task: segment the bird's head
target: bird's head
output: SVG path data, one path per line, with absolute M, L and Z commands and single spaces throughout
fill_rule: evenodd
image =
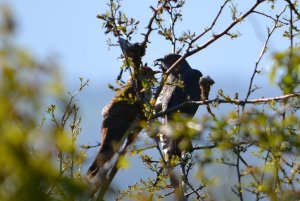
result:
M 203 76 L 205 77 L 201 77 L 199 81 L 200 86 L 211 86 L 215 83 L 213 79 L 209 76 Z
M 167 71 L 174 63 L 182 57 L 181 55 L 177 54 L 169 54 L 161 58 L 157 59 L 156 62 L 157 63 L 161 62 L 161 65 L 160 65 L 163 72 Z M 189 68 L 191 68 L 190 67 L 186 60 L 184 59 L 180 61 L 178 70 L 180 71 L 184 71 L 184 69 Z
M 161 64 L 162 70 L 166 70 L 172 66 L 181 56 L 182 55 L 176 54 L 169 54 L 167 55 L 162 58 L 157 59 L 156 62 L 158 62 L 156 63 L 161 62 L 162 66 Z

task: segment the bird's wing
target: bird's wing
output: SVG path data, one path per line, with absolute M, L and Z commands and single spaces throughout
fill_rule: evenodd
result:
M 169 75 L 163 88 L 161 94 L 161 98 L 162 110 L 164 111 L 169 108 L 168 106 L 172 98 L 172 96 L 177 87 L 175 86 L 177 85 L 173 84 L 179 80 L 172 75 Z
M 182 82 L 183 80 L 184 87 L 176 87 L 172 92 L 170 99 L 168 103 L 167 108 L 168 109 L 175 107 L 189 100 L 196 101 L 200 100 L 201 95 L 201 91 L 199 83 L 199 80 L 202 75 L 200 71 L 193 69 L 188 69 L 185 73 Z M 199 107 L 196 105 L 189 105 L 179 109 L 180 112 L 186 114 L 193 117 Z
M 199 82 L 201 77 L 202 77 L 202 73 L 200 71 L 195 69 L 190 69 L 184 78 L 185 87 L 185 91 L 188 96 L 190 100 L 196 100 L 194 101 L 200 100 L 201 91 L 200 90 L 200 86 Z
M 134 88 L 132 84 L 129 84 L 118 91 L 118 92 L 110 103 L 104 108 L 102 112 L 103 118 L 101 131 L 102 137 L 102 142 L 98 153 L 96 158 L 90 167 L 87 174 L 90 179 L 94 177 L 98 172 L 101 173 L 100 169 L 102 168 L 105 163 L 111 159 L 116 151 L 117 151 L 124 141 L 126 136 L 127 131 L 140 113 L 140 105 L 136 102 L 129 100 L 130 97 L 129 94 L 134 92 Z
M 199 80 L 202 75 L 200 71 L 192 69 L 188 69 L 188 73 L 186 71 L 182 81 L 184 82 L 184 87 L 175 87 L 171 94 L 170 99 L 168 103 L 167 108 L 168 109 L 175 107 L 189 100 L 197 101 L 200 100 L 201 90 L 199 84 Z M 182 150 L 179 148 L 179 144 L 184 140 L 184 136 L 179 136 L 175 139 L 169 137 L 165 135 L 161 134 L 160 136 L 162 145 L 165 153 L 169 153 L 172 155 L 180 155 Z M 198 105 L 188 105 L 179 109 L 180 113 L 184 113 L 192 117 L 194 116 L 198 108 Z M 189 139 L 185 139 L 186 149 L 188 149 L 193 145 Z M 172 119 L 172 114 L 168 114 L 167 120 Z
M 116 95 L 107 107 L 103 114 L 102 130 L 106 132 L 102 132 L 102 143 L 104 147 L 106 143 L 107 144 L 111 144 L 113 140 L 114 141 L 118 141 L 122 139 L 123 136 L 134 120 L 141 112 L 141 107 L 139 103 L 132 99 L 134 91 L 135 91 L 133 85 L 122 88 Z M 101 151 L 102 145 L 100 149 Z

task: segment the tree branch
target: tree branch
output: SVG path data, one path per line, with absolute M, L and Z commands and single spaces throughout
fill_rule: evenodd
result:
M 218 13 L 209 28 L 202 33 L 198 35 L 195 39 L 190 42 L 185 54 L 176 61 L 164 74 L 162 81 L 159 86 L 156 93 L 155 100 L 157 100 L 157 98 L 161 91 L 163 87 L 164 82 L 168 76 L 175 68 L 181 61 L 194 54 L 205 48 L 211 44 L 216 41 L 221 37 L 225 35 L 237 24 L 243 20 L 254 11 L 256 7 L 260 4 L 266 0 L 257 0 L 257 2 L 243 15 L 230 24 L 230 25 L 221 32 L 220 33 L 215 35 L 209 40 L 205 43 L 197 48 L 191 51 L 189 51 L 192 47 L 194 43 L 204 35 L 210 31 L 215 25 L 221 14 L 224 8 L 229 1 L 230 0 L 226 0 L 222 5 Z
M 162 160 L 163 164 L 167 171 L 168 177 L 169 175 L 171 185 L 174 190 L 169 194 L 175 193 L 175 194 L 177 201 L 185 201 L 187 200 L 184 194 L 183 188 L 182 190 L 180 187 L 180 182 L 172 168 L 169 162 L 166 161 L 161 150 L 159 146 L 159 144 L 158 140 L 155 140 L 156 144 L 156 147 L 159 153 Z
M 153 14 L 149 21 L 147 27 L 146 26 L 147 30 L 148 31 L 144 34 L 141 35 L 144 35 L 144 39 L 142 43 L 141 42 L 141 46 L 145 49 L 146 49 L 146 46 L 149 41 L 149 38 L 150 34 L 154 29 L 153 30 L 152 25 L 154 21 L 155 20 L 159 10 L 161 10 L 169 1 L 170 0 L 166 1 L 165 1 L 162 6 L 161 6 L 157 8 L 156 9 L 151 6 L 152 7 L 150 7 L 153 12 Z
M 266 98 L 261 98 L 249 100 L 232 99 L 228 98 L 224 99 L 216 98 L 211 100 L 199 101 L 187 101 L 177 106 L 164 111 L 158 113 L 152 116 L 152 119 L 163 116 L 170 113 L 180 109 L 186 106 L 191 105 L 203 105 L 215 103 L 216 104 L 222 104 L 226 103 L 238 105 L 253 104 L 263 104 L 268 103 L 274 101 L 283 101 L 292 98 L 299 97 L 300 95 L 299 91 L 295 93 L 289 94 L 281 96 Z
M 201 146 L 197 146 L 192 148 L 192 151 L 199 150 L 208 149 L 212 149 L 217 147 L 219 145 L 216 143 L 212 144 L 214 145 Z
M 220 38 L 228 33 L 232 28 L 243 20 L 255 10 L 255 8 L 266 0 L 257 0 L 255 4 L 243 15 L 230 24 L 230 25 L 218 34 L 215 35 L 205 43 L 197 48 L 191 51 L 190 50 L 195 42 L 205 34 L 207 32 L 204 32 L 198 36 L 190 43 L 188 49 L 187 47 L 186 53 L 173 64 L 165 73 L 167 75 L 169 75 L 178 64 L 184 59 L 196 53 L 205 48 L 211 44 L 216 41 Z M 222 6 L 214 21 L 211 26 L 214 26 L 214 24 L 217 20 L 223 8 Z M 224 7 L 227 2 L 226 2 L 223 5 Z
M 243 20 L 254 11 L 256 7 L 260 4 L 266 0 L 259 0 L 261 1 L 256 1 L 256 3 L 243 15 L 230 24 L 230 25 L 218 34 L 214 35 L 211 39 L 202 45 L 195 49 L 191 51 L 188 50 L 191 48 L 188 48 L 187 52 L 187 56 L 190 56 L 205 48 L 209 45 L 217 40 L 221 37 L 229 32 L 232 28 Z M 193 43 L 195 42 L 197 41 L 193 41 Z M 191 45 L 189 46 L 192 46 L 192 42 Z
M 286 23 L 278 19 L 278 14 L 276 18 L 272 17 L 272 16 L 262 12 L 256 11 L 254 11 L 252 12 L 266 17 L 267 18 L 268 18 L 276 22 L 277 21 L 285 25 L 288 25 L 288 23 Z
M 295 15 L 296 13 L 299 18 L 300 15 L 298 11 L 295 7 L 293 3 L 289 0 L 285 0 L 288 4 L 293 12 L 295 12 Z
M 254 79 L 255 75 L 260 71 L 256 70 L 258 69 L 258 66 L 262 58 L 265 54 L 266 53 L 268 44 L 270 39 L 276 28 L 278 28 L 278 23 L 282 23 L 279 20 L 280 16 L 285 12 L 286 8 L 284 8 L 284 9 L 280 14 L 276 16 L 276 19 L 272 18 L 270 18 L 274 20 L 274 24 L 270 31 L 269 27 L 268 30 L 268 34 L 266 39 L 264 43 L 259 56 L 255 64 L 255 67 L 253 73 L 251 77 L 249 86 L 247 94 L 245 100 L 249 100 L 248 99 L 250 95 L 255 89 L 252 89 Z

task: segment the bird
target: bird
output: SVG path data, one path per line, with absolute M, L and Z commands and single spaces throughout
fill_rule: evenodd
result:
M 139 70 L 139 75 L 135 78 L 131 77 L 124 86 L 120 88 L 109 104 L 105 106 L 102 112 L 103 119 L 101 128 L 102 140 L 98 153 L 95 159 L 92 164 L 89 168 L 87 172 L 87 176 L 90 181 L 98 175 L 101 177 L 105 175 L 107 170 L 105 169 L 105 165 L 110 162 L 110 161 L 117 152 L 128 137 L 130 132 L 139 126 L 139 120 L 144 119 L 143 103 L 150 101 L 151 97 L 151 89 L 148 87 L 144 88 L 143 86 L 147 81 L 149 84 L 154 77 L 155 72 L 151 68 L 146 66 L 142 66 Z
M 197 101 L 201 100 L 201 96 L 200 79 L 203 75 L 200 71 L 191 67 L 185 59 L 182 59 L 179 63 L 168 76 L 163 87 L 158 99 L 156 106 L 156 110 L 165 111 L 171 108 L 173 108 L 187 101 Z M 160 133 L 159 136 L 162 147 L 165 154 L 170 157 L 174 155 L 181 156 L 182 151 L 178 145 L 183 141 L 184 137 L 180 136 L 176 138 L 173 138 L 163 133 Z M 198 109 L 198 105 L 187 105 L 178 109 L 178 110 L 170 113 L 165 116 L 165 125 L 172 119 L 175 112 L 178 112 L 185 115 L 189 117 L 193 117 Z M 168 54 L 162 58 L 155 60 L 162 63 L 162 71 L 164 72 L 170 68 L 177 60 L 181 58 L 181 55 L 177 54 Z M 186 148 L 187 150 L 191 148 L 192 145 L 190 139 Z
M 200 78 L 199 82 L 201 90 L 201 99 L 202 101 L 207 100 L 208 100 L 209 95 L 211 86 L 216 82 L 209 76 L 204 76 Z

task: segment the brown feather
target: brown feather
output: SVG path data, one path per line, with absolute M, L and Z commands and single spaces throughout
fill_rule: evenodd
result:
M 103 119 L 101 131 L 102 135 L 102 142 L 98 153 L 94 161 L 88 170 L 87 175 L 89 179 L 93 178 L 97 174 L 104 164 L 110 160 L 119 149 L 122 144 L 127 136 L 124 135 L 128 133 L 129 128 L 131 128 L 137 117 L 143 118 L 143 108 L 141 103 L 137 97 L 136 93 L 142 90 L 142 84 L 138 81 L 134 82 L 131 78 L 124 87 L 120 89 L 109 104 L 102 110 Z M 141 79 L 146 79 L 153 78 L 154 74 L 150 68 L 146 68 L 146 71 L 151 73 L 145 74 L 143 71 L 141 74 Z M 134 125 L 133 127 L 138 127 L 138 125 Z

